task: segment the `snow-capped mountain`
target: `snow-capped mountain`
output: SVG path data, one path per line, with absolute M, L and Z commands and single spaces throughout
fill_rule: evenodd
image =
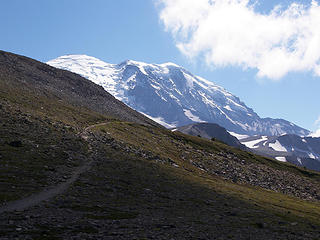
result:
M 142 113 L 161 124 L 167 127 L 172 127 L 181 126 L 196 122 L 207 122 L 216 123 L 233 132 L 251 135 L 257 134 L 262 135 L 279 135 L 287 133 L 301 135 L 308 135 L 310 132 L 291 123 L 285 120 L 279 119 L 261 118 L 250 108 L 245 105 L 240 99 L 214 83 L 194 75 L 185 69 L 173 63 L 155 64 L 150 64 L 128 60 L 118 64 L 112 64 L 106 63 L 96 58 L 84 55 L 66 55 L 48 62 L 49 65 L 77 73 L 103 87 L 110 93 L 134 109 Z
M 299 166 L 304 166 L 310 169 L 320 171 L 320 138 L 306 137 L 302 137 L 295 135 L 290 134 L 286 135 L 278 136 L 237 136 L 235 134 L 231 133 L 239 139 L 242 144 L 260 154 L 272 157 L 280 161 L 293 163 Z

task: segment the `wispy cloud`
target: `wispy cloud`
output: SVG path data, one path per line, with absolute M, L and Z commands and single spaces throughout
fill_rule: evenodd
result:
M 159 0 L 162 5 L 160 12 L 160 18 L 167 31 L 171 32 L 176 40 L 176 44 L 182 53 L 191 58 L 204 57 L 207 64 L 218 67 L 229 66 L 239 66 L 245 69 L 254 68 L 258 70 L 257 77 L 266 77 L 272 79 L 279 79 L 291 72 L 311 71 L 320 77 L 320 7 L 317 1 L 313 0 L 307 5 L 293 3 L 286 8 L 276 5 L 271 12 L 264 14 L 257 12 L 254 4 L 247 0 Z
M 314 123 L 314 124 L 318 129 L 319 127 L 319 129 L 309 135 L 312 137 L 320 137 L 320 115 Z
M 312 137 L 320 137 L 320 129 L 317 130 L 309 135 Z

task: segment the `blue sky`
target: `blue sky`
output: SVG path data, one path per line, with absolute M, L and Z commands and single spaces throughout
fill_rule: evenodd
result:
M 187 43 L 193 43 L 191 38 L 185 38 L 173 32 L 177 19 L 173 19 L 170 15 L 160 18 L 164 5 L 157 5 L 151 0 L 42 0 L 8 0 L 0 2 L 1 13 L 0 18 L 1 35 L 0 40 L 0 49 L 34 58 L 44 62 L 66 54 L 84 54 L 96 57 L 107 62 L 116 63 L 129 59 L 153 63 L 172 62 L 179 64 L 194 73 L 218 84 L 237 96 L 262 117 L 284 118 L 310 130 L 315 130 L 320 127 L 314 124 L 320 115 L 319 101 L 320 77 L 311 69 L 307 70 L 307 65 L 303 70 L 295 71 L 291 65 L 288 71 L 283 75 L 282 66 L 273 80 L 274 72 L 265 70 L 268 66 L 259 70 L 259 63 L 250 60 L 237 64 L 239 59 L 227 59 L 216 56 L 209 60 L 209 65 L 204 59 L 207 50 L 196 50 L 188 48 Z M 286 0 L 282 1 L 260 0 L 255 2 L 253 13 L 268 15 L 275 5 L 281 3 L 283 12 L 293 2 Z M 188 53 L 184 52 L 175 45 L 183 43 Z M 311 1 L 296 1 L 296 2 L 310 7 Z M 222 7 L 213 11 L 223 11 Z M 194 54 L 191 56 L 187 55 L 194 50 Z M 213 50 L 220 46 L 213 45 Z M 168 21 L 166 26 L 164 19 Z M 261 76 L 258 76 L 260 70 Z

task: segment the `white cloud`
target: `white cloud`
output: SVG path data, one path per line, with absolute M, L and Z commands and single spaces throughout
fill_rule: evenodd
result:
M 247 0 L 160 0 L 163 7 L 160 12 L 160 18 L 167 30 L 173 34 L 176 40 L 176 44 L 182 53 L 191 58 L 204 57 L 207 64 L 215 67 L 232 66 L 239 66 L 243 68 L 254 68 L 258 70 L 257 77 L 267 77 L 271 79 L 279 79 L 290 72 L 311 71 L 320 77 L 320 7 L 316 1 L 312 0 L 309 5 L 293 3 L 286 8 L 277 5 L 271 12 L 264 14 L 257 12 L 254 5 Z
M 310 137 L 320 137 L 320 129 L 318 129 L 318 130 L 310 134 Z
M 312 137 L 320 137 L 320 128 L 314 132 L 309 135 Z M 316 127 L 320 127 L 320 115 L 318 118 L 314 123 L 314 124 Z

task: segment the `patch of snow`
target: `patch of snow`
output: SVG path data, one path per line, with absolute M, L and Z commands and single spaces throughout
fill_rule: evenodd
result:
M 283 151 L 287 152 L 287 149 L 281 145 L 281 144 L 277 139 L 275 143 L 269 143 L 269 147 L 270 147 L 276 151 Z
M 166 100 L 158 91 L 157 89 L 155 92 L 163 101 L 167 102 L 167 98 Z
M 260 136 L 262 137 L 256 140 L 251 141 L 241 142 L 243 144 L 249 148 L 258 148 L 258 146 L 255 146 L 262 142 L 268 140 L 268 137 L 266 136 Z
M 298 156 L 297 161 L 302 165 L 301 157 L 300 159 Z
M 210 92 L 214 92 L 219 91 L 225 95 L 226 96 L 232 95 L 228 93 L 223 88 L 214 84 L 214 83 L 207 80 L 198 76 L 194 76 L 194 83 L 195 83 L 201 87 L 202 89 L 206 89 L 210 91 Z
M 191 120 L 195 122 L 206 122 L 202 120 L 197 116 L 191 113 L 191 111 L 187 109 L 183 109 L 185 116 L 189 118 Z
M 202 83 L 207 85 L 208 86 L 216 86 L 214 83 L 207 80 L 199 76 L 196 76 L 197 80 L 202 82 Z
M 171 62 L 167 62 L 167 63 L 158 64 L 163 67 L 174 66 L 172 67 L 182 68 L 176 64 Z
M 316 159 L 316 157 L 312 154 L 314 153 L 308 153 L 309 158 Z
M 236 106 L 241 109 L 243 110 L 241 111 L 247 112 L 247 108 L 246 107 L 241 105 L 233 100 L 229 98 L 228 97 L 228 101 Z
M 223 110 L 222 111 L 220 107 L 216 106 L 217 109 L 221 111 L 220 112 L 224 115 L 225 115 L 225 116 L 228 120 L 234 124 L 237 124 L 237 122 L 233 121 Z
M 188 88 L 193 88 L 193 81 L 194 81 L 193 77 L 188 74 L 187 74 L 183 72 L 183 74 L 186 80 L 186 84 Z
M 233 122 L 237 125 L 238 125 L 244 130 L 249 130 L 250 128 L 247 123 L 245 124 L 244 124 L 240 122 L 237 121 Z
M 202 102 L 203 102 L 207 105 L 208 105 L 213 108 L 217 108 L 217 106 L 214 102 L 214 101 L 208 99 L 206 94 L 201 91 L 198 91 L 198 93 L 201 97 L 202 98 Z
M 171 93 L 169 93 L 169 95 L 172 99 L 176 101 L 176 103 L 180 105 L 181 107 L 180 99 L 179 99 L 176 97 Z
M 174 128 L 177 126 L 174 124 L 170 124 L 164 121 L 165 120 L 161 117 L 153 117 L 149 115 L 142 112 L 139 113 L 141 113 L 147 117 L 158 123 L 163 126 L 167 128 Z
M 199 76 L 195 76 L 195 77 L 194 81 L 202 87 L 202 88 L 209 89 L 220 92 L 225 96 L 228 97 L 233 97 L 233 95 L 226 90 L 224 88 L 217 85 L 212 82 L 205 79 Z M 207 86 L 204 86 L 205 85 Z
M 303 138 L 302 137 L 302 142 L 307 143 L 307 141 Z
M 157 90 L 161 90 L 161 87 L 159 86 L 153 85 L 155 84 L 150 84 L 153 88 Z
M 283 162 L 287 162 L 285 157 L 275 157 L 276 160 Z
M 245 139 L 249 137 L 249 135 L 244 135 L 236 133 L 229 131 L 228 131 L 231 135 L 235 137 L 239 140 Z
M 233 111 L 229 105 L 224 106 L 225 109 L 229 111 Z

